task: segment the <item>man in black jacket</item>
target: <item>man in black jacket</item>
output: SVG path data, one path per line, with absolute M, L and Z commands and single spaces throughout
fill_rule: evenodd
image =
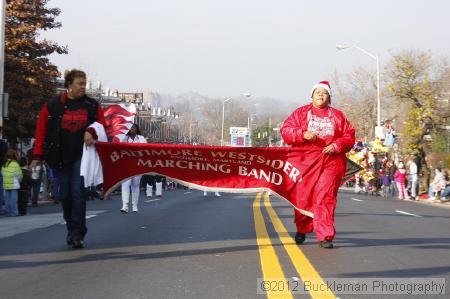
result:
M 80 175 L 80 169 L 83 143 L 90 147 L 97 138 L 95 131 L 88 128 L 94 121 L 105 125 L 103 110 L 96 100 L 86 96 L 86 74 L 82 71 L 74 69 L 65 74 L 65 86 L 67 90 L 59 96 L 50 100 L 43 106 L 39 118 L 36 131 L 36 139 L 34 149 L 34 159 L 31 165 L 35 165 L 44 158 L 48 165 L 56 170 L 60 186 L 59 195 L 68 232 L 66 242 L 74 248 L 84 248 L 84 238 L 87 232 L 85 217 L 86 217 L 86 193 L 84 187 L 83 179 Z

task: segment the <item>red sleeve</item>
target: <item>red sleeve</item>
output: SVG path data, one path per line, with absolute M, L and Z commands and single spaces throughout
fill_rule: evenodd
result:
M 40 160 L 42 159 L 43 149 L 43 145 L 45 141 L 47 127 L 49 112 L 48 114 L 47 106 L 45 103 L 40 113 L 36 129 L 35 140 L 33 154 L 33 159 Z
M 106 123 L 105 121 L 103 109 L 102 110 L 101 105 L 99 105 L 97 111 L 97 122 L 101 124 L 105 127 L 106 127 Z M 95 140 L 98 140 L 98 137 L 96 132 L 94 128 L 90 127 L 89 127 L 85 130 L 88 132 L 92 135 Z
M 334 142 L 337 154 L 338 153 L 346 153 L 352 149 L 355 143 L 355 130 L 345 117 L 346 116 L 342 115 L 343 119 L 343 132 L 341 137 L 337 138 Z
M 101 109 L 101 105 L 98 106 L 97 115 L 97 122 L 101 124 L 106 128 L 106 123 L 104 115 L 104 112 L 102 108 Z
M 301 124 L 299 119 L 300 117 L 300 111 L 301 110 L 297 109 L 283 122 L 283 124 L 280 129 L 280 132 L 285 143 L 291 145 L 299 144 L 304 142 L 303 135 L 304 133 L 301 127 Z

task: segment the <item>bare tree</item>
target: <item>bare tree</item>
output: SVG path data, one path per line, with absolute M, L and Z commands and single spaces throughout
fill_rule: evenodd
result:
M 221 140 L 222 118 L 223 99 L 215 99 L 211 100 L 207 100 L 201 107 L 203 118 L 200 123 L 203 138 L 206 143 L 212 145 L 219 145 Z M 224 140 L 229 143 L 229 127 L 236 126 L 246 127 L 249 115 L 249 111 L 242 102 L 237 99 L 233 99 L 226 102 L 225 105 L 224 132 Z
M 392 99 L 396 101 L 399 105 L 405 105 L 409 108 L 405 116 L 405 124 L 403 149 L 406 154 L 416 153 L 424 157 L 424 152 L 426 144 L 425 136 L 442 123 L 442 113 L 448 113 L 442 110 L 442 106 L 438 103 L 446 89 L 443 83 L 448 75 L 448 67 L 445 60 L 435 58 L 431 53 L 411 50 L 393 54 L 390 62 L 387 67 L 387 72 L 388 80 L 387 91 Z
M 404 119 L 405 127 L 403 131 L 402 149 L 404 154 L 415 154 L 420 159 L 421 169 L 421 186 L 427 186 L 428 177 L 430 172 L 426 164 L 426 155 L 431 151 L 432 147 L 429 136 L 434 131 L 435 133 L 445 120 L 444 116 L 448 114 L 448 104 L 446 110 L 440 101 L 444 99 L 447 92 L 447 102 L 448 100 L 448 74 L 449 70 L 446 60 L 436 58 L 430 52 L 426 52 L 415 50 L 411 50 L 392 54 L 391 60 L 386 68 L 388 79 L 387 91 L 393 100 L 399 105 L 407 107 L 407 111 L 404 115 Z
M 375 72 L 359 66 L 346 76 L 345 82 L 341 80 L 341 76 L 336 72 L 332 75 L 333 89 L 332 105 L 340 108 L 345 114 L 356 130 L 356 136 L 357 138 L 366 140 L 374 137 L 374 130 L 376 123 L 376 83 Z

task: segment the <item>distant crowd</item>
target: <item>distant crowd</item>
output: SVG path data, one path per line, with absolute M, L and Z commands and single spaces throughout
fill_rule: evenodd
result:
M 353 186 L 355 193 L 361 193 L 389 197 L 398 197 L 399 199 L 410 200 L 448 201 L 450 192 L 449 170 L 438 166 L 433 169 L 431 179 L 426 186 L 419 186 L 419 175 L 422 167 L 420 158 L 416 155 L 404 157 L 393 157 L 389 149 L 384 147 L 379 140 L 375 140 L 371 145 L 361 142 L 357 142 L 354 148 L 348 155 L 349 158 L 361 166 L 363 170 L 356 174 L 353 180 L 347 182 L 347 186 Z M 428 190 L 426 193 L 419 194 L 419 188 Z

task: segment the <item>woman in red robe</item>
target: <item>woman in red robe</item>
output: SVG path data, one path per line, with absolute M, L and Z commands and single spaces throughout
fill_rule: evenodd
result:
M 330 106 L 331 100 L 331 89 L 328 81 L 323 81 L 314 86 L 311 93 L 312 102 L 296 109 L 284 122 L 280 130 L 284 142 L 294 147 L 300 147 L 305 153 L 306 160 L 317 161 L 318 159 L 322 163 L 317 181 L 307 187 L 311 190 L 304 190 L 298 199 L 300 206 L 309 206 L 315 216 L 312 218 L 295 210 L 295 220 L 297 231 L 295 238 L 297 244 L 302 244 L 305 240 L 307 234 L 314 231 L 320 247 L 325 248 L 333 248 L 333 240 L 335 235 L 334 220 L 334 214 L 338 189 L 346 170 L 346 158 L 345 153 L 351 150 L 355 142 L 355 130 L 341 111 Z

